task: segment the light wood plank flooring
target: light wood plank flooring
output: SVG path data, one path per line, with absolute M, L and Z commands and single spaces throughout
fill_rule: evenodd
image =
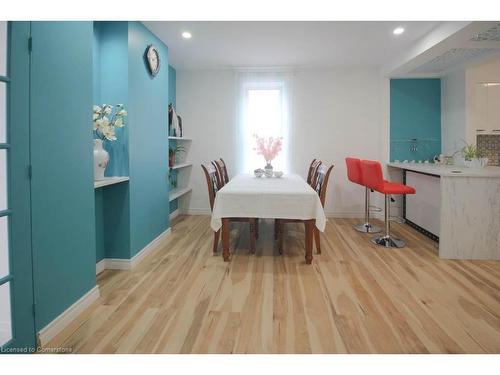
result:
M 102 296 L 98 302 L 74 322 L 48 346 L 72 347 L 75 353 L 484 353 L 500 353 L 500 262 L 442 260 L 437 257 L 437 244 L 405 225 L 393 224 L 394 232 L 409 243 L 403 250 L 382 249 L 370 243 L 370 236 L 354 231 L 350 225 L 360 220 L 330 219 L 325 232 L 321 237 L 323 254 L 315 256 L 311 267 L 304 263 L 303 227 L 297 224 L 286 225 L 285 255 L 279 256 L 274 246 L 272 221 L 261 221 L 256 256 L 248 253 L 248 225 L 234 225 L 231 232 L 233 256 L 231 263 L 224 263 L 220 254 L 212 256 L 213 233 L 207 216 L 181 216 L 174 221 L 172 234 L 161 246 L 132 271 L 106 271 L 97 276 Z

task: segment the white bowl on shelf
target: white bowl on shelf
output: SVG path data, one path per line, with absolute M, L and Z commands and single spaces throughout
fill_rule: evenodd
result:
M 283 176 L 283 172 L 281 171 L 274 171 L 274 177 L 279 178 L 281 178 Z
M 265 171 L 261 169 L 256 169 L 258 170 L 254 170 L 254 174 L 256 178 L 261 178 L 265 173 Z

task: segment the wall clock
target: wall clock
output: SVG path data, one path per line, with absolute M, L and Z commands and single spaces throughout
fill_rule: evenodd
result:
M 160 69 L 160 56 L 158 50 L 155 46 L 151 44 L 147 47 L 146 54 L 149 69 L 152 76 L 156 76 L 158 73 Z

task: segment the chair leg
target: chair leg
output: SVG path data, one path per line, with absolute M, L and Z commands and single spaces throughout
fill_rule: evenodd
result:
M 256 237 L 256 219 L 251 219 L 250 222 L 250 251 L 251 253 L 255 253 Z
M 321 254 L 320 236 L 319 228 L 318 230 L 315 226 L 314 231 L 314 238 L 316 246 L 317 254 Z
M 220 230 L 219 230 L 215 232 L 214 233 L 213 251 L 214 254 L 218 253 L 217 252 L 218 246 L 220 234 Z
M 257 240 L 259 237 L 259 219 L 257 219 L 259 218 L 255 219 L 256 223 L 255 234 Z
M 278 238 L 278 219 L 275 219 L 274 222 L 274 239 L 277 240 Z
M 284 225 L 281 221 L 277 219 L 275 222 L 276 223 L 275 225 L 277 229 L 278 251 L 281 256 L 283 253 L 283 247 Z

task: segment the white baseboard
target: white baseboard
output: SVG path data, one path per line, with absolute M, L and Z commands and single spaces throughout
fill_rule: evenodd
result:
M 72 305 L 51 322 L 38 332 L 38 337 L 40 345 L 44 346 L 65 328 L 79 315 L 94 303 L 100 296 L 99 288 L 97 285 L 89 291 Z
M 103 271 L 105 270 L 106 263 L 106 259 L 103 259 L 96 263 L 96 275 L 97 275 Z
M 133 257 L 129 259 L 105 258 L 96 264 L 96 274 L 106 269 L 125 270 L 129 270 L 133 268 L 143 260 L 147 255 L 151 253 L 160 242 L 169 235 L 171 234 L 171 228 L 168 228 L 146 246 Z
M 188 215 L 211 215 L 211 210 L 209 209 L 196 209 L 191 208 L 189 209 L 188 209 L 184 212 Z
M 170 221 L 171 221 L 176 218 L 176 217 L 180 215 L 180 211 L 178 207 L 174 212 L 170 213 L 169 217 Z
M 357 218 L 361 219 L 365 217 L 364 211 L 362 212 L 351 212 L 346 211 L 342 212 L 324 212 L 328 219 L 329 218 Z M 382 212 L 370 212 L 370 217 L 383 220 L 384 218 L 384 213 Z
M 364 218 L 364 211 L 336 211 L 334 212 L 325 212 L 326 218 Z M 187 215 L 211 215 L 211 211 L 208 209 L 189 209 L 184 213 Z M 371 217 L 383 220 L 384 216 L 383 212 L 372 212 L 370 215 Z

